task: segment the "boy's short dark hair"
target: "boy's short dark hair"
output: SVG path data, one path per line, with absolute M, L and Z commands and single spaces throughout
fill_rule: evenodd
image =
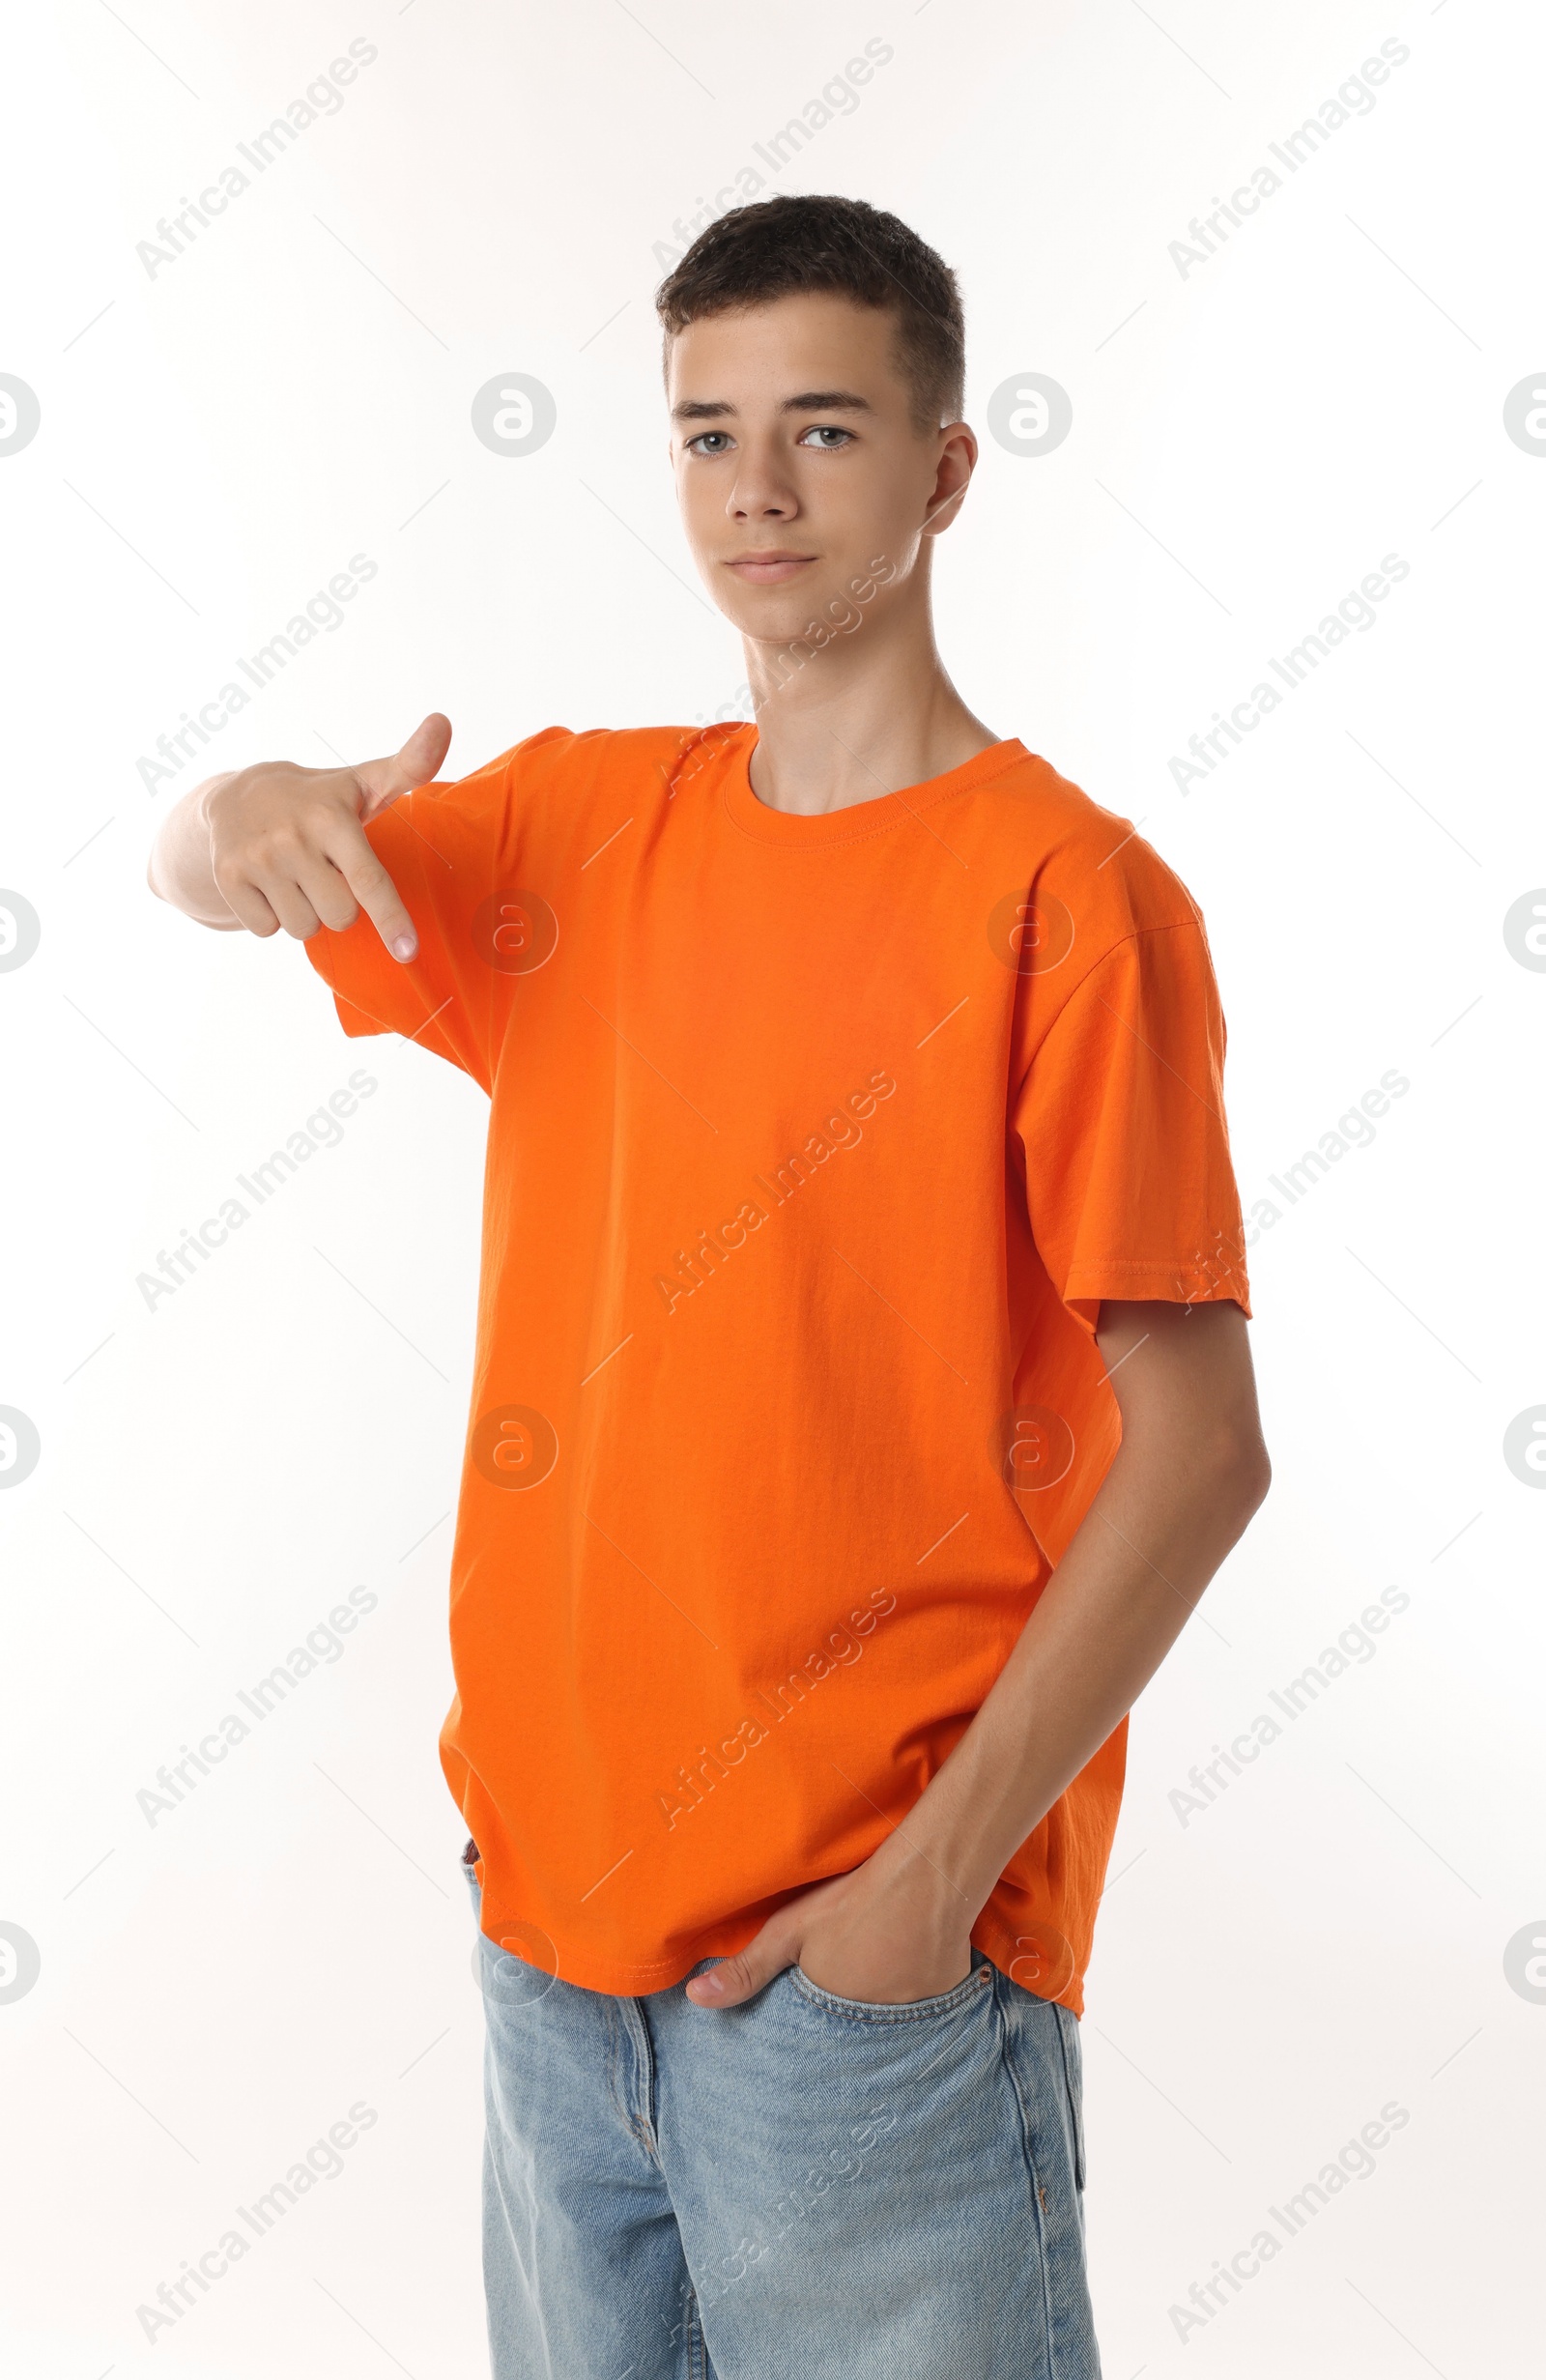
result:
M 964 323 L 957 277 L 936 252 L 896 215 L 843 196 L 780 195 L 730 211 L 701 233 L 656 292 L 656 310 L 669 338 L 697 319 L 799 293 L 827 290 L 895 315 L 899 365 L 911 389 L 914 420 L 921 431 L 959 418 L 964 400 Z

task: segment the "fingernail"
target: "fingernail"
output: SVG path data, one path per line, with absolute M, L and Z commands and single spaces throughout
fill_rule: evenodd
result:
M 723 1981 L 717 1973 L 710 1972 L 694 1979 L 695 1990 L 701 1993 L 722 1996 L 724 1990 Z
M 405 933 L 396 938 L 390 946 L 392 954 L 398 960 L 406 962 L 415 956 L 417 947 L 415 938 L 412 935 Z

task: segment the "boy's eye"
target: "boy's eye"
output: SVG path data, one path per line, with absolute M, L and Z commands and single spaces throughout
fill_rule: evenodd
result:
M 813 445 L 816 451 L 839 452 L 853 440 L 853 433 L 840 424 L 816 424 L 806 430 L 796 443 L 801 445 Z M 725 454 L 732 448 L 734 442 L 730 434 L 722 430 L 710 430 L 696 435 L 686 442 L 686 452 L 711 458 Z

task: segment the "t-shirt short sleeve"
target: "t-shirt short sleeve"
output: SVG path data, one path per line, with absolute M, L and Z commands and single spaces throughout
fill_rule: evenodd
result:
M 1224 1023 L 1203 928 L 1195 921 L 1134 931 L 1105 954 L 1074 989 L 1045 1030 L 1011 1098 L 1009 1122 L 1023 1150 L 1029 1220 L 1041 1260 L 1065 1305 L 1093 1333 L 1102 1299 L 1190 1303 L 1231 1299 L 1250 1315 L 1239 1199 L 1229 1150 L 1222 1096 Z
M 445 1058 L 490 1090 L 514 982 L 544 960 L 556 926 L 547 904 L 522 881 L 527 863 L 524 799 L 551 755 L 537 752 L 569 732 L 555 727 L 528 739 L 463 780 L 415 789 L 367 822 L 363 832 L 402 897 L 418 934 L 418 956 L 407 964 L 393 958 L 364 912 L 342 933 L 323 928 L 303 945 L 311 964 L 332 990 L 340 1023 L 352 1037 L 394 1031 Z

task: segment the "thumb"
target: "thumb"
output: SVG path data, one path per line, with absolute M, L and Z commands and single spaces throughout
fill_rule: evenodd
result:
M 757 1994 L 798 1955 L 798 1944 L 786 1926 L 781 1928 L 771 1919 L 740 1953 L 723 1960 L 703 1974 L 691 1979 L 686 1987 L 686 1995 L 700 2006 L 725 2008 L 738 2005 Z
M 362 821 L 378 815 L 400 795 L 434 780 L 453 736 L 450 722 L 444 714 L 431 713 L 421 722 L 395 755 L 358 765 L 353 773 L 366 795 L 359 814 Z

